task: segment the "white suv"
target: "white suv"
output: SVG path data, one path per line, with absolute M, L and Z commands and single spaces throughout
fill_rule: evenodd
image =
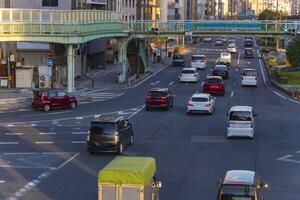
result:
M 231 54 L 227 52 L 222 52 L 220 55 L 220 62 L 219 60 L 220 64 L 226 64 L 227 66 L 231 65 Z
M 199 75 L 198 71 L 194 68 L 183 68 L 181 72 L 181 75 L 179 76 L 180 80 L 180 82 L 198 82 L 199 80 Z
M 206 69 L 206 63 L 207 65 L 206 56 L 204 55 L 193 55 L 191 59 L 191 66 L 192 68 L 201 69 Z
M 243 72 L 241 73 L 242 79 L 242 86 L 257 86 L 257 73 L 255 69 L 249 68 L 243 69 Z

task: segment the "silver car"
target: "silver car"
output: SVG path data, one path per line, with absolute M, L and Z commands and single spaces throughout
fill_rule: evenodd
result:
M 207 113 L 212 114 L 215 110 L 215 97 L 213 97 L 209 94 L 205 93 L 195 93 L 190 99 L 187 104 L 187 112 L 188 114 L 193 113 Z

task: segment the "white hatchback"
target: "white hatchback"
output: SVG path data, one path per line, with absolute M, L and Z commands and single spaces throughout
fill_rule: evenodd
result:
M 254 117 L 257 115 L 253 113 L 253 108 L 249 106 L 232 106 L 228 114 L 228 121 L 227 134 L 227 138 L 234 137 L 246 137 L 253 138 L 254 136 L 254 126 L 255 128 Z
M 192 68 L 183 68 L 179 77 L 180 78 L 180 82 L 198 82 L 199 80 L 199 74 L 197 70 L 198 69 Z
M 193 112 L 194 113 L 207 113 L 211 114 L 214 112 L 215 108 L 215 97 L 213 97 L 209 94 L 205 93 L 195 93 L 190 99 L 187 104 L 187 112 L 188 114 Z
M 201 69 L 205 69 L 207 64 L 206 57 L 205 55 L 193 55 L 191 59 L 191 66 L 192 68 Z
M 236 45 L 232 43 L 233 44 L 229 44 L 227 48 L 227 51 L 230 53 L 236 53 L 237 52 Z
M 250 68 L 247 68 L 243 69 L 243 70 L 241 74 L 242 78 L 242 84 L 241 82 L 242 86 L 257 86 L 257 73 L 255 69 Z

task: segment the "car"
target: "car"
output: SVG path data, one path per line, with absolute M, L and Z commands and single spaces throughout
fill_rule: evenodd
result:
M 232 44 L 236 45 L 236 40 L 231 38 L 231 39 L 228 40 L 228 43 L 229 45 Z
M 221 76 L 208 76 L 206 80 L 203 82 L 203 86 L 202 87 L 203 93 L 218 94 L 223 95 L 224 97 L 225 93 L 225 85 L 223 80 Z
M 227 47 L 227 51 L 230 53 L 236 53 L 237 51 L 235 43 L 230 43 Z
M 126 117 L 117 115 L 103 115 L 96 119 L 92 120 L 90 126 L 87 137 L 86 148 L 88 152 L 113 152 L 122 153 L 125 147 L 129 145 L 133 144 L 134 139 L 133 126 Z
M 198 72 L 197 69 L 193 68 L 183 68 L 179 77 L 180 78 L 180 82 L 198 82 L 200 77 Z
M 221 38 L 219 39 L 221 39 L 223 43 L 227 43 L 228 41 L 228 40 L 227 36 L 221 36 Z
M 215 97 L 212 97 L 211 94 L 205 93 L 195 93 L 190 99 L 187 104 L 187 112 L 188 114 L 193 113 L 205 113 L 212 114 L 215 110 Z
M 244 53 L 244 58 L 254 58 L 254 52 L 253 48 L 245 48 Z
M 42 110 L 46 112 L 47 112 L 52 109 L 65 108 L 70 108 L 74 109 L 77 107 L 78 103 L 76 97 L 73 95 L 71 95 L 66 92 L 62 90 L 56 90 L 41 89 L 37 90 L 33 90 L 32 103 L 32 108 L 35 110 Z
M 229 77 L 229 71 L 227 66 L 225 65 L 215 65 L 215 66 L 212 70 L 212 76 L 220 76 L 224 79 L 228 79 Z
M 225 173 L 225 174 L 224 178 L 223 178 L 217 182 L 218 190 L 217 196 L 217 200 L 233 200 L 237 199 L 242 200 L 263 200 L 262 191 L 264 189 L 268 188 L 268 184 L 262 181 L 261 178 L 256 172 L 247 170 L 230 170 Z
M 191 66 L 192 68 L 201 69 L 206 69 L 207 62 L 206 60 L 206 56 L 204 55 L 192 55 L 191 60 Z
M 253 46 L 253 44 L 252 39 L 245 39 L 244 42 L 244 47 L 247 48 L 252 48 Z
M 254 114 L 253 108 L 250 106 L 234 106 L 230 108 L 228 115 L 228 117 L 227 138 L 236 137 L 247 137 L 253 139 L 254 137 L 254 132 L 255 122 L 254 118 L 257 114 Z
M 146 110 L 148 111 L 152 108 L 163 108 L 167 110 L 168 110 L 173 107 L 173 93 L 167 88 L 152 88 L 146 97 L 146 101 L 145 106 L 146 104 Z
M 231 54 L 227 52 L 221 52 L 220 57 L 219 64 L 226 64 L 224 65 L 230 66 L 231 64 Z
M 185 55 L 183 54 L 174 54 L 173 57 L 173 63 L 172 61 L 173 66 L 184 66 L 185 64 Z
M 203 36 L 203 42 L 212 42 L 212 37 L 210 36 Z
M 223 46 L 223 43 L 222 39 L 219 38 L 215 40 L 215 46 Z
M 242 86 L 257 86 L 257 73 L 255 69 L 251 68 L 247 68 L 243 69 L 243 70 L 241 74 L 241 80 L 242 78 L 241 82 Z

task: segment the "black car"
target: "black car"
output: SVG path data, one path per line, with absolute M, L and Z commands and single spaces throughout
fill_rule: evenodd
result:
M 245 39 L 244 42 L 244 47 L 247 48 L 252 48 L 253 47 L 253 43 L 252 39 Z
M 213 68 L 212 72 L 212 76 L 220 76 L 224 79 L 228 79 L 229 78 L 229 74 L 228 67 L 225 65 L 217 65 Z
M 125 117 L 117 115 L 107 115 L 99 117 L 98 119 L 92 121 L 88 134 L 87 139 L 87 151 L 92 152 L 115 152 L 122 153 L 125 147 L 133 143 L 134 137 L 132 122 L 131 124 Z
M 185 64 L 185 56 L 182 54 L 174 54 L 173 57 L 173 66 L 184 66 Z
M 245 48 L 244 53 L 244 58 L 254 58 L 254 50 L 251 48 Z

